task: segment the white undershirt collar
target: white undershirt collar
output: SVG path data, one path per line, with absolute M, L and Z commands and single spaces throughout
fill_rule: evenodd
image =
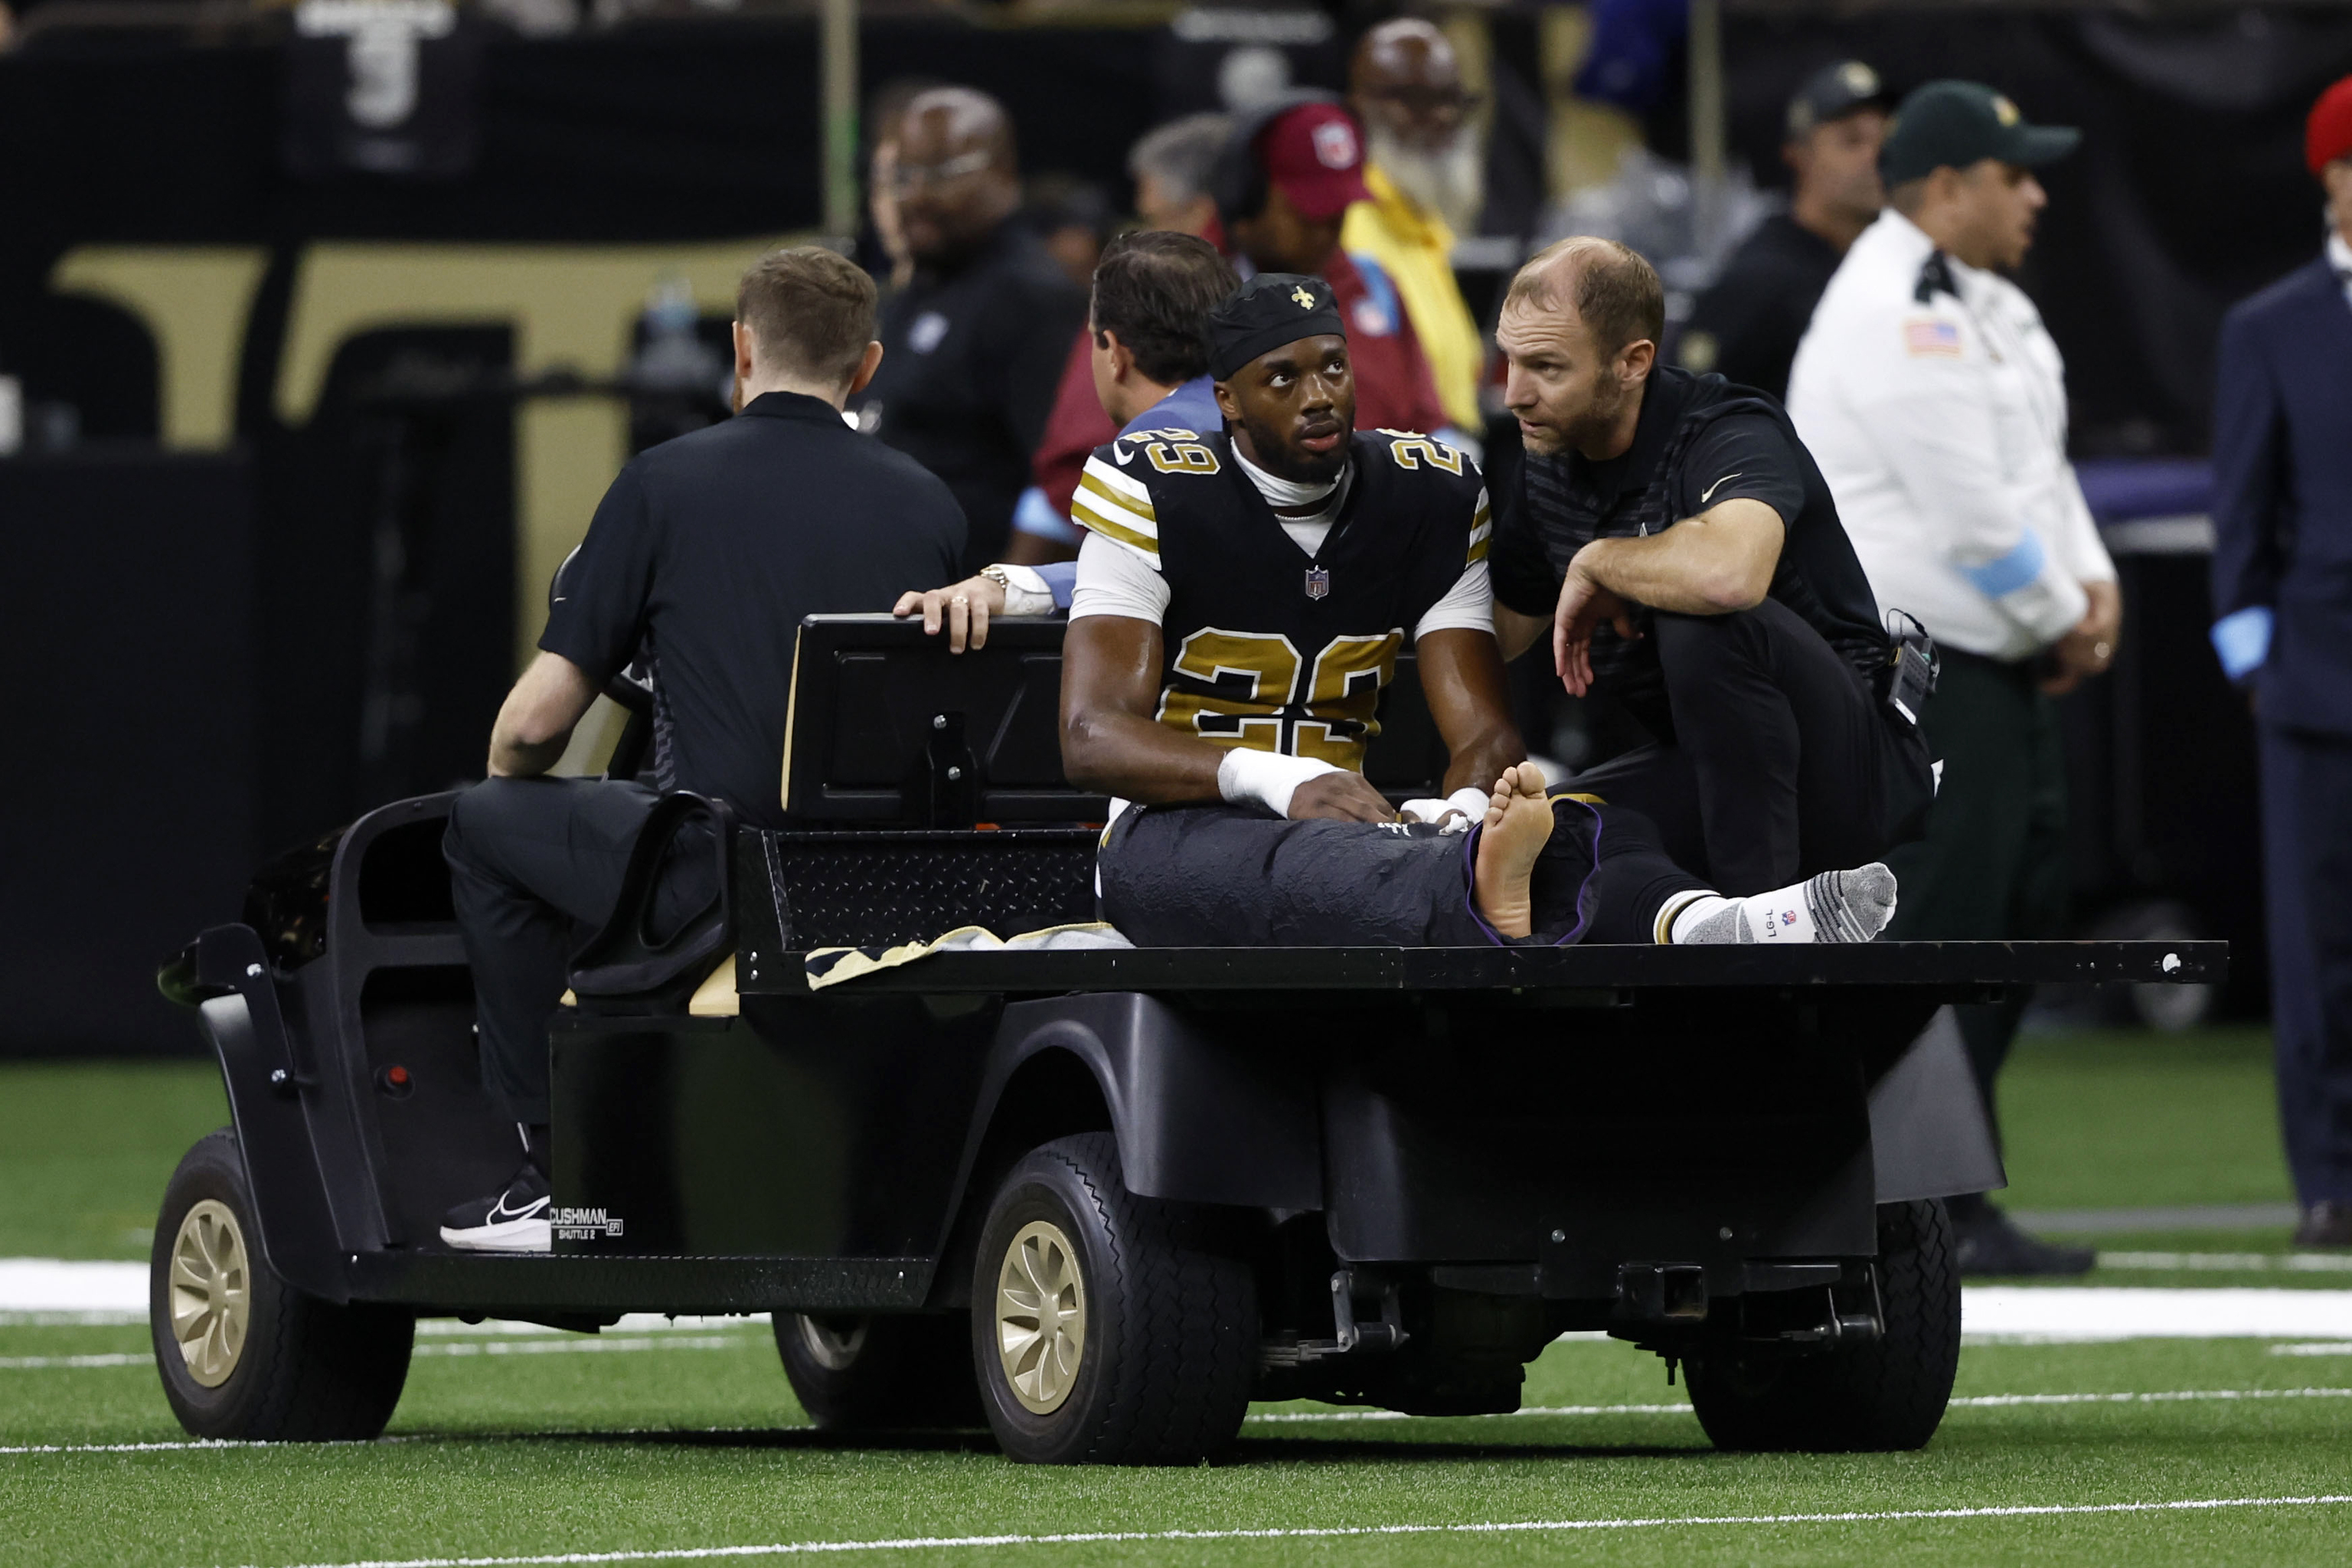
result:
M 1333 480 L 1319 484 L 1287 480 L 1268 472 L 1243 455 L 1236 445 L 1233 452 L 1246 477 L 1276 512 L 1276 521 L 1298 547 L 1311 557 L 1318 554 L 1346 499 L 1352 479 L 1352 463 Z M 1314 506 L 1320 502 L 1319 510 L 1310 514 L 1286 515 L 1284 510 Z

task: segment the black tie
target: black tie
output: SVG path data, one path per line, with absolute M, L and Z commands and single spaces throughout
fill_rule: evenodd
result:
M 1946 256 L 1939 250 L 1932 251 L 1920 268 L 1915 289 L 1915 300 L 1921 305 L 1929 304 L 1937 292 L 1949 293 L 1958 300 L 1960 296 Z

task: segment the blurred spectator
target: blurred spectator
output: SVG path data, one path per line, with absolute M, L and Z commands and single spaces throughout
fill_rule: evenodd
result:
M 1731 381 L 1785 399 L 1790 368 L 1816 304 L 1845 253 L 1885 205 L 1877 163 L 1891 103 L 1874 69 L 1852 60 L 1826 67 L 1810 78 L 1788 103 L 1782 156 L 1795 174 L 1789 212 L 1766 218 L 1732 256 L 1712 287 L 1699 299 L 1677 344 L 1677 360 L 1695 373 L 1718 372 Z
M 2306 163 L 2326 192 L 2324 254 L 2232 310 L 2222 327 L 2214 443 L 2216 546 L 2212 563 L 2213 643 L 2227 673 L 2256 695 L 2261 752 L 2262 804 L 2276 1068 L 2286 1152 L 2303 1209 L 2295 1246 L 2352 1247 L 2352 76 L 2323 93 L 2306 122 Z
M 1426 20 L 1400 17 L 1368 31 L 1354 52 L 1350 70 L 1350 103 L 1365 130 L 1369 151 L 1362 176 L 1372 199 L 1348 209 L 1340 241 L 1348 253 L 1374 259 L 1393 282 L 1426 357 L 1448 421 L 1465 432 L 1483 428 L 1477 389 L 1486 347 L 1454 276 L 1451 258 L 1457 227 L 1475 223 L 1483 200 L 1483 154 L 1453 46 L 1443 32 Z
M 1110 203 L 1097 184 L 1067 174 L 1055 172 L 1036 175 L 1028 182 L 1022 216 L 1046 250 L 1077 288 L 1088 288 L 1104 245 L 1112 232 Z
M 1112 440 L 1118 431 L 1097 396 L 1092 334 L 1081 328 L 1066 363 L 1047 431 L 1033 458 L 1034 484 L 1017 505 L 1008 561 L 1016 564 L 1035 564 L 1074 556 L 1082 534 L 1067 516 L 1085 462 L 1095 448 Z M 1157 127 L 1136 142 L 1128 158 L 1142 227 L 1206 237 L 1216 226 L 1216 206 L 1207 189 L 1209 174 L 1228 135 L 1231 121 L 1220 113 L 1190 115 Z
M 1361 140 L 1355 121 L 1343 106 L 1325 94 L 1299 92 L 1238 120 L 1212 181 L 1229 251 L 1238 253 L 1244 278 L 1261 270 L 1320 275 L 1329 283 L 1346 323 L 1358 396 L 1358 427 L 1440 432 L 1456 440 L 1437 394 L 1429 363 L 1391 279 L 1372 258 L 1350 256 L 1339 243 L 1343 218 L 1351 204 L 1371 199 L 1363 178 Z
M 1943 773 L 1923 838 L 1887 854 L 1901 893 L 1889 940 L 1994 941 L 2063 937 L 2066 891 L 2065 781 L 2054 698 L 2110 667 L 2122 619 L 2116 578 L 2066 455 L 2067 405 L 2063 361 L 2030 298 L 2000 274 L 2021 263 L 2046 196 L 2032 171 L 2073 151 L 2078 131 L 2029 125 L 2010 100 L 1980 84 L 1946 80 L 1925 85 L 1903 100 L 1881 158 L 1892 204 L 1851 247 L 1822 299 L 1794 361 L 1788 411 L 1826 479 L 1883 613 L 1916 617 L 1941 647 L 1941 680 L 1923 721 Z M 2082 1273 L 2094 1264 L 2090 1250 L 2051 1247 L 2022 1233 L 1980 1194 L 1950 1200 L 1961 1272 L 1975 1275 Z M 2022 987 L 2011 1002 L 1955 1009 L 1989 1116 L 1995 1114 L 1994 1079 L 2012 1043 L 2026 999 Z
M 1215 204 L 1208 190 L 1209 174 L 1229 133 L 1231 121 L 1223 113 L 1198 113 L 1167 122 L 1139 139 L 1129 154 L 1129 169 L 1136 187 L 1136 208 L 1142 228 L 1206 236 L 1216 223 Z
M 914 264 L 899 224 L 896 189 L 898 128 L 908 104 L 916 97 L 946 84 L 926 78 L 901 78 L 883 85 L 867 100 L 864 121 L 872 137 L 867 154 L 867 215 L 871 234 L 861 237 L 857 260 L 882 278 L 886 292 L 903 289 L 911 280 Z
M 880 368 L 855 406 L 860 427 L 913 457 L 949 484 L 969 522 L 967 571 L 1002 557 L 1017 499 L 1029 485 L 1030 458 L 1043 437 L 1069 342 L 1084 316 L 1085 298 L 1017 216 L 1020 195 L 1012 127 L 996 100 L 971 89 L 944 88 L 923 92 L 910 100 L 898 124 L 894 178 L 898 222 L 914 268 L 910 280 L 882 310 L 880 337 L 886 351 Z

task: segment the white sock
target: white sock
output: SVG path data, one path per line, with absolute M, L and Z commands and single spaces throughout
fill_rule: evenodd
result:
M 1675 944 L 1773 942 L 1853 942 L 1873 941 L 1891 920 L 1896 902 L 1896 883 L 1892 872 L 1883 864 L 1874 863 L 1855 869 L 1823 873 L 1787 888 L 1736 900 L 1707 892 L 1690 900 L 1671 916 L 1668 940 Z

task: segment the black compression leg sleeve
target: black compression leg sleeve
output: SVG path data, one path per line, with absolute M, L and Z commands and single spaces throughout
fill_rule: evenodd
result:
M 1656 826 L 1641 813 L 1612 805 L 1601 808 L 1601 828 L 1599 836 L 1600 894 L 1588 942 L 1650 944 L 1657 940 L 1654 922 L 1669 899 L 1685 892 L 1710 890 L 1706 882 L 1679 867 L 1664 852 Z

